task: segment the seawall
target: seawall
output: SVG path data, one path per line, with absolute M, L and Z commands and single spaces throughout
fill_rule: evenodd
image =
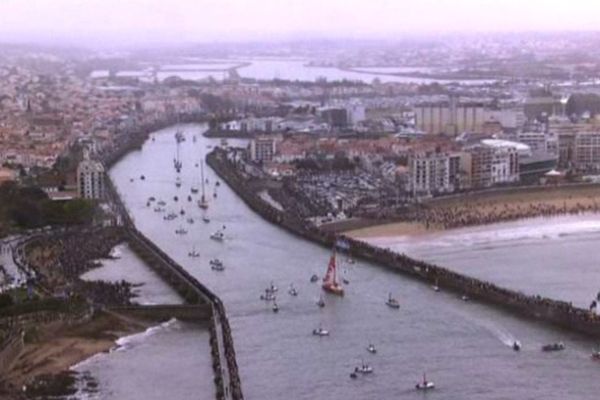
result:
M 233 163 L 228 160 L 225 150 L 217 149 L 207 155 L 207 163 L 232 189 L 249 207 L 268 221 L 277 225 L 296 235 L 331 249 L 338 239 L 344 239 L 350 246 L 350 254 L 354 257 L 369 261 L 431 285 L 436 283 L 439 287 L 509 311 L 521 316 L 544 322 L 596 338 L 600 338 L 600 317 L 593 315 L 587 310 L 575 307 L 568 303 L 538 296 L 533 296 L 498 286 L 492 283 L 479 280 L 436 265 L 413 259 L 403 254 L 395 253 L 389 250 L 376 247 L 364 242 L 329 232 L 325 232 L 309 224 L 291 212 L 281 212 L 262 200 L 251 188 L 239 174 Z

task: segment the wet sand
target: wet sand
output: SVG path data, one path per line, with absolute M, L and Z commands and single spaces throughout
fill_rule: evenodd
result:
M 103 313 L 88 322 L 74 325 L 62 324 L 49 324 L 40 328 L 38 339 L 26 344 L 21 354 L 5 378 L 6 381 L 16 387 L 20 387 L 38 376 L 46 374 L 57 374 L 68 371 L 70 367 L 98 353 L 107 352 L 115 346 L 115 342 L 119 337 L 142 331 L 147 328 L 147 324 Z

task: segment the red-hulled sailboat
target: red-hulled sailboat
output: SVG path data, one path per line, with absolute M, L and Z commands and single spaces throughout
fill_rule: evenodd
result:
M 341 284 L 337 281 L 336 270 L 336 256 L 334 251 L 330 259 L 328 266 L 327 271 L 323 279 L 323 284 L 322 286 L 324 290 L 337 295 L 344 296 L 344 290 Z

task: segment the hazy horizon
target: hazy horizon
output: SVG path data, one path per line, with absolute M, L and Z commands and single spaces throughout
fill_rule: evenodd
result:
M 600 25 L 600 5 L 578 0 L 568 2 L 532 0 L 526 2 L 514 0 L 422 0 L 417 2 L 400 0 L 320 0 L 262 0 L 258 1 L 238 0 L 125 0 L 29 0 L 0 0 L 0 42 L 61 43 L 98 46 L 223 42 L 270 41 L 329 38 L 368 39 L 396 39 L 408 36 L 420 36 L 444 33 L 515 32 L 596 31 Z

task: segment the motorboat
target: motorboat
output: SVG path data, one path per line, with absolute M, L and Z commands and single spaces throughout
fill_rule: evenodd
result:
M 279 308 L 276 302 L 274 301 L 272 308 L 272 310 L 275 314 L 276 313 L 279 311 Z
M 177 188 L 180 188 L 182 184 L 181 181 L 180 177 L 177 177 L 175 184 Z
M 377 352 L 376 348 L 375 347 L 372 343 L 368 343 L 370 344 L 367 347 L 367 351 L 372 354 L 376 354 Z
M 418 390 L 430 390 L 435 388 L 435 384 L 432 382 L 427 380 L 426 376 L 427 375 L 423 374 L 423 380 L 415 385 L 415 388 Z
M 172 212 L 163 217 L 164 220 L 168 220 L 169 221 L 177 218 L 177 214 L 176 214 Z
M 180 211 L 180 215 L 185 215 L 185 210 L 182 208 Z
M 348 279 L 347 278 L 343 278 L 342 281 L 345 285 L 348 285 L 350 283 Z
M 216 181 L 215 186 L 220 186 L 220 181 Z
M 596 361 L 600 361 L 600 348 L 596 350 L 593 350 L 591 355 L 591 359 Z
M 204 216 L 202 218 L 203 222 L 208 223 L 210 223 L 210 219 L 208 217 Z
M 358 377 L 357 373 L 353 371 L 353 372 L 350 373 L 350 378 L 355 379 Z
M 179 199 L 178 196 L 174 196 L 173 199 L 176 203 Z
M 224 239 L 224 235 L 222 231 L 217 231 L 212 234 L 211 234 L 210 238 L 216 241 L 218 241 L 222 242 Z
M 512 345 L 512 349 L 515 351 L 520 351 L 521 349 L 521 343 L 518 341 L 514 341 Z
M 130 182 L 134 182 L 134 178 L 130 178 Z
M 360 367 L 355 367 L 355 368 L 354 372 L 364 374 L 368 374 L 373 373 L 373 367 L 367 364 L 363 363 L 362 364 Z
M 179 228 L 175 230 L 175 233 L 179 235 L 183 235 L 188 233 L 186 229 L 182 228 Z
M 152 196 L 147 199 L 149 200 L 147 201 L 152 202 L 156 200 L 155 197 Z
M 344 294 L 344 289 L 342 285 L 338 282 L 337 277 L 336 255 L 334 250 L 331 256 L 327 269 L 326 273 L 323 279 L 323 284 L 322 286 L 323 290 L 336 295 L 343 296 Z
M 196 221 L 191 217 L 188 217 L 190 218 L 186 218 L 188 219 L 186 220 L 188 224 L 192 224 Z
M 329 331 L 326 330 L 321 327 L 318 328 L 313 330 L 312 333 L 313 335 L 318 336 L 329 336 Z
M 560 351 L 565 349 L 565 346 L 563 342 L 559 342 L 555 343 L 549 344 L 542 346 L 542 351 L 549 352 L 556 351 Z
M 219 271 L 223 271 L 225 268 L 222 262 L 218 259 L 213 259 L 209 261 L 209 265 L 210 264 L 212 270 Z
M 199 189 L 195 187 L 192 187 L 191 189 L 191 193 L 193 194 L 197 194 L 199 191 Z
M 213 194 L 213 198 L 217 198 L 217 194 L 215 191 Z
M 298 295 L 298 291 L 296 289 L 293 285 L 290 285 L 290 287 L 288 291 L 288 292 L 291 296 L 295 296 L 294 297 Z
M 271 282 L 269 287 L 266 290 L 273 293 L 278 291 L 278 287 L 273 284 L 275 283 Z
M 140 178 L 141 180 L 145 180 L 146 179 L 144 175 L 141 175 Z
M 155 207 L 154 210 L 154 212 L 164 212 L 165 210 L 164 208 L 160 207 Z
M 317 306 L 321 308 L 325 307 L 325 303 L 323 297 L 321 296 L 317 302 L 316 301 Z
M 461 299 L 466 302 L 470 301 L 470 299 L 467 295 L 463 295 L 462 294 Z
M 317 282 L 319 278 L 318 277 L 316 274 L 313 274 L 310 279 L 310 282 L 313 283 Z
M 276 297 L 273 293 L 266 291 L 265 290 L 265 294 L 261 294 L 260 297 L 261 300 L 268 301 L 273 301 L 277 298 Z
M 157 202 L 157 205 L 162 206 L 166 206 L 166 202 L 162 200 L 161 200 Z
M 439 292 L 440 290 L 438 283 L 438 279 L 436 278 L 434 285 L 432 285 L 432 288 L 435 292 Z
M 391 308 L 395 309 L 399 309 L 400 307 L 400 305 L 398 301 L 393 297 L 392 296 L 390 292 L 388 298 L 385 303 L 385 304 Z
M 192 250 L 188 254 L 189 257 L 196 258 L 200 256 L 200 253 L 196 251 L 195 246 L 194 246 Z
M 190 202 L 192 201 L 192 196 L 190 195 L 189 194 L 187 198 L 189 203 Z

